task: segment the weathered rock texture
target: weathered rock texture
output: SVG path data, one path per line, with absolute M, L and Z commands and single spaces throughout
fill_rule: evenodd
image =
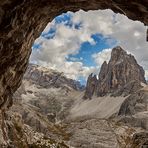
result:
M 27 67 L 28 61 L 31 51 L 31 46 L 34 41 L 40 34 L 43 30 L 47 24 L 49 22 L 56 16 L 64 12 L 69 11 L 76 11 L 80 9 L 86 10 L 103 9 L 111 9 L 115 12 L 121 13 L 127 16 L 131 19 L 140 21 L 147 25 L 148 23 L 148 14 L 147 7 L 148 9 L 148 4 L 147 0 L 136 1 L 116 0 L 110 0 L 106 1 L 102 0 L 94 0 L 90 1 L 86 0 L 35 0 L 28 1 L 24 0 L 0 0 L 0 89 L 0 108 L 5 108 L 11 106 L 12 103 L 11 96 L 21 84 L 21 80 L 25 71 Z
M 111 54 L 111 58 L 108 64 L 105 62 L 102 64 L 99 75 L 99 80 L 96 79 L 96 76 L 92 76 L 92 74 L 89 76 L 86 88 L 86 92 L 84 98 L 91 98 L 91 96 L 95 94 L 98 96 L 103 96 L 109 94 L 109 93 L 115 96 L 124 94 L 125 96 L 134 92 L 142 87 L 141 84 L 142 83 L 146 83 L 145 77 L 144 76 L 145 74 L 143 68 L 139 65 L 138 64 L 135 58 L 130 54 L 129 54 L 120 47 L 115 47 L 114 49 L 113 47 Z
M 119 113 L 119 115 L 133 115 L 137 113 L 137 112 L 141 112 L 141 113 L 145 111 L 147 111 L 148 107 L 148 91 L 142 90 L 138 90 L 140 91 L 136 92 L 128 97 L 124 102 L 121 107 Z
M 85 87 L 81 85 L 80 82 L 77 81 L 66 77 L 63 72 L 59 72 L 55 70 L 51 69 L 48 69 L 37 65 L 31 64 L 29 64 L 25 74 L 24 77 L 25 80 L 28 80 L 35 84 L 39 85 L 45 88 L 49 88 L 53 87 L 58 88 L 64 88 L 78 90 L 83 90 L 84 88 Z
M 141 127 L 146 130 L 148 130 L 148 87 L 147 86 L 143 88 L 145 89 L 142 89 L 134 93 L 125 99 L 125 100 L 122 104 L 119 111 L 118 116 L 120 117 L 120 121 L 122 121 L 122 122 L 130 124 L 133 127 Z
M 12 111 L 12 109 L 16 112 L 20 112 L 25 122 L 26 123 L 35 127 L 37 127 L 34 129 L 41 129 L 43 126 L 44 121 L 40 121 L 38 115 L 36 114 L 41 114 L 43 119 L 44 118 L 45 118 L 51 122 L 55 122 L 57 120 L 62 120 L 67 113 L 73 101 L 71 98 L 71 93 L 76 92 L 80 93 L 81 86 L 76 83 L 76 81 L 68 78 L 61 73 L 57 71 L 50 69 L 45 68 L 37 65 L 29 64 L 29 66 L 24 76 L 21 87 L 18 89 L 14 95 L 14 104 L 11 109 Z M 44 130 L 46 129 L 45 127 Z
M 119 145 L 115 134 L 110 126 L 106 120 L 93 119 L 89 119 L 85 120 L 86 119 L 81 119 L 81 121 L 77 121 L 69 123 L 67 130 L 71 133 L 72 136 L 70 138 L 70 146 L 77 148 L 113 148 L 119 148 Z
M 84 99 L 91 98 L 94 93 L 95 93 L 97 88 L 97 83 L 98 81 L 95 74 L 94 76 L 93 73 L 91 73 L 88 78 L 87 81 L 86 89 L 85 94 L 83 98 Z
M 126 140 L 132 148 L 147 148 L 148 146 L 148 86 L 143 84 L 143 88 L 133 93 L 126 98 L 122 104 L 119 111 L 118 116 L 113 119 L 117 121 L 116 125 L 125 125 L 129 127 L 131 129 L 129 130 L 133 133 L 130 139 Z M 122 137 L 124 137 L 122 133 Z M 132 129 L 134 129 L 134 130 L 130 130 Z
M 31 1 L 23 0 L 0 0 L 0 109 L 3 110 L 10 107 L 12 104 L 12 95 L 17 89 L 20 86 L 22 78 L 26 69 L 27 69 L 28 61 L 31 51 L 31 47 L 34 41 L 40 34 L 43 30 L 47 24 L 49 22 L 56 16 L 64 12 L 69 11 L 76 11 L 80 9 L 87 10 L 102 9 L 106 9 L 111 8 L 114 12 L 118 12 L 123 14 L 134 20 L 138 20 L 142 22 L 146 25 L 148 25 L 148 4 L 147 0 L 136 1 L 118 0 L 110 0 L 106 1 L 102 0 L 90 0 L 92 1 L 84 0 L 29 0 Z
M 52 147 L 52 144 L 56 146 L 53 147 L 64 147 L 62 148 L 68 147 L 64 143 L 65 139 L 69 139 L 69 135 L 66 131 L 62 129 L 61 125 L 56 122 L 63 121 L 67 116 L 69 112 L 69 108 L 70 108 L 73 102 L 71 95 L 74 91 L 80 93 L 77 89 L 75 82 L 67 78 L 57 71 L 49 69 L 36 65 L 30 64 L 24 76 L 21 86 L 15 93 L 13 96 L 14 103 L 7 113 L 7 117 L 9 115 L 5 120 L 9 123 L 8 125 L 10 130 L 9 131 L 7 125 L 0 129 L 7 129 L 6 133 L 7 138 L 3 135 L 1 136 L 0 147 L 2 146 L 2 143 L 6 143 L 6 147 L 9 146 L 18 148 L 22 148 L 21 144 L 26 144 L 25 148 L 32 147 L 38 148 L 39 147 Z M 14 134 L 16 138 L 12 138 Z M 15 122 L 12 121 L 17 119 L 17 121 Z M 17 118 L 18 115 L 19 121 Z M 18 129 L 18 132 L 15 130 Z M 22 138 L 21 136 L 22 133 Z M 35 138 L 36 135 L 36 140 Z
M 134 134 L 133 138 L 133 142 L 131 147 L 134 148 L 139 148 L 139 147 L 143 148 L 147 148 L 148 146 L 148 133 L 146 132 L 142 132 Z

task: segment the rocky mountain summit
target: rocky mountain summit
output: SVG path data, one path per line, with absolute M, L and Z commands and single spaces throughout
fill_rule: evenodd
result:
M 143 69 L 137 62 L 133 55 L 129 54 L 124 50 L 120 47 L 118 46 L 114 48 L 113 48 L 111 53 L 111 57 L 108 64 L 105 60 L 101 67 L 98 81 L 96 75 L 90 74 L 88 78 L 85 95 L 84 94 L 84 98 L 90 98 L 94 95 L 99 96 L 103 96 L 109 94 L 113 95 L 114 96 L 118 96 L 122 95 L 126 96 L 134 92 L 143 86 L 141 86 L 141 83 L 144 83 L 146 84 L 145 76 L 144 78 L 145 73 Z
M 41 86 L 45 88 L 49 88 L 53 87 L 57 88 L 64 87 L 68 89 L 69 88 L 77 90 L 83 90 L 84 88 L 85 87 L 81 85 L 79 81 L 73 80 L 69 78 L 65 77 L 63 72 L 59 72 L 55 70 L 51 69 L 48 69 L 44 67 L 33 64 L 29 64 L 29 65 L 25 74 L 24 77 L 25 80 L 29 80 L 30 81 L 34 84 L 40 85 Z

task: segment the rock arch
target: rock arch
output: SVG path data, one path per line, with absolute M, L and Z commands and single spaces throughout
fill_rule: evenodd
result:
M 28 61 L 31 51 L 31 46 L 36 38 L 38 37 L 47 24 L 49 22 L 56 16 L 64 12 L 69 11 L 77 11 L 80 9 L 86 10 L 105 9 L 112 9 L 114 12 L 123 14 L 134 20 L 138 20 L 142 22 L 146 25 L 148 25 L 148 0 L 134 0 L 136 1 L 128 0 L 90 0 L 92 1 L 86 0 L 0 0 L 0 109 L 5 108 L 11 106 L 12 102 L 11 98 L 11 94 L 13 94 L 19 86 L 24 73 L 27 67 Z

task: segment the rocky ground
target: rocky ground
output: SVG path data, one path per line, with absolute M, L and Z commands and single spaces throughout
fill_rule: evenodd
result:
M 77 94 L 81 90 L 82 92 L 83 88 L 78 82 L 67 78 L 61 73 L 31 64 L 28 68 L 21 86 L 15 94 L 14 99 L 13 105 L 7 115 L 19 115 L 21 119 L 20 119 L 22 123 L 20 127 L 24 130 L 24 126 L 32 130 L 27 132 L 31 133 L 29 138 L 27 134 L 27 142 L 30 147 L 35 147 L 39 146 L 46 147 L 51 147 L 54 145 L 53 147 L 67 147 L 64 141 L 69 139 L 69 133 L 63 129 L 63 125 L 61 123 L 66 117 L 68 115 L 69 109 L 72 104 L 74 100 L 74 94 Z M 35 141 L 34 137 L 33 133 L 35 133 Z M 14 141 L 12 138 L 12 144 Z
M 109 61 L 112 63 L 112 68 L 108 68 L 106 72 L 107 73 L 106 78 L 100 79 L 97 81 L 88 78 L 88 81 L 86 90 L 76 81 L 66 78 L 63 73 L 60 73 L 54 70 L 44 68 L 33 64 L 29 65 L 21 86 L 15 94 L 13 105 L 9 111 L 0 119 L 5 118 L 5 122 L 3 123 L 4 120 L 1 120 L 3 127 L 1 127 L 3 133 L 9 133 L 0 138 L 2 147 L 8 147 L 4 145 L 9 145 L 9 147 L 24 148 L 65 148 L 69 147 L 74 148 L 141 148 L 139 147 L 148 148 L 148 87 L 145 82 L 144 75 L 142 68 L 138 65 L 133 56 L 129 55 L 120 48 L 114 49 L 114 53 L 122 52 L 120 59 L 123 58 L 119 64 L 119 62 L 115 55 L 111 57 L 115 57 Z M 107 93 L 102 96 L 97 95 L 97 93 L 93 91 L 91 85 L 102 87 L 107 85 L 111 71 L 113 71 L 112 83 L 108 86 Z M 140 77 L 131 77 L 133 79 L 128 79 L 128 83 L 125 83 L 125 79 L 130 78 L 131 68 L 132 66 L 132 70 L 138 72 Z M 112 90 L 118 85 L 123 87 L 117 87 L 116 92 L 121 92 L 120 94 L 114 95 Z M 122 73 L 126 71 L 126 74 L 120 81 L 118 73 Z M 86 98 L 86 94 L 92 96 Z M 125 71 L 123 67 L 127 67 Z M 134 61 L 133 65 L 131 61 Z M 118 67 L 122 66 L 122 69 Z M 130 88 L 130 91 L 126 91 Z M 91 91 L 93 94 L 89 94 Z M 129 68 L 126 66 L 130 65 Z M 100 83 L 99 85 L 95 83 Z

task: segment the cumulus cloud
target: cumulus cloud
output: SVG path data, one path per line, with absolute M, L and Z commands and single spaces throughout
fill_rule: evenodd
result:
M 92 56 L 98 67 L 102 67 L 101 66 L 105 60 L 107 63 L 108 63 L 111 56 L 111 52 L 112 50 L 110 47 L 109 49 L 105 49 L 100 52 L 93 54 Z
M 94 67 L 90 67 L 84 66 L 82 62 L 77 62 L 76 59 L 72 62 L 73 61 L 67 61 L 68 55 L 74 55 L 78 53 L 80 49 L 81 44 L 84 42 L 88 42 L 93 45 L 94 44 L 95 44 L 94 40 L 88 34 L 84 32 L 82 33 L 83 30 L 79 30 L 74 28 L 74 27 L 71 28 L 63 24 L 60 24 L 56 25 L 56 29 L 57 27 L 54 37 L 55 38 L 47 39 L 42 36 L 36 40 L 35 44 L 37 44 L 41 45 L 41 48 L 38 50 L 34 50 L 31 56 L 31 61 L 44 66 L 62 71 L 69 77 L 73 79 L 76 79 L 81 76 L 86 77 L 92 72 L 93 72 Z M 52 25 L 51 24 L 51 23 L 46 27 L 45 32 L 49 32 L 48 31 Z M 82 58 L 78 59 L 81 60 L 82 60 Z
M 118 45 L 122 47 L 126 50 L 133 54 L 141 65 L 146 69 L 146 67 L 148 67 L 148 42 L 146 42 L 146 30 L 147 28 L 141 22 L 137 21 L 133 21 L 129 19 L 125 16 L 120 14 L 115 14 L 110 10 L 106 10 L 100 11 L 102 10 L 98 10 L 96 11 L 92 11 L 86 12 L 82 11 L 76 12 L 73 16 L 73 22 L 78 23 L 76 22 L 81 22 L 83 25 L 83 30 L 87 30 L 87 31 L 89 34 L 93 34 L 97 32 L 102 34 L 105 36 L 109 36 L 112 38 L 116 39 Z
M 53 37 L 49 39 L 42 36 L 37 39 L 35 43 L 41 45 L 39 49 L 34 50 L 31 57 L 31 61 L 35 62 L 38 64 L 42 65 L 62 71 L 69 77 L 76 79 L 81 76 L 86 77 L 92 72 L 96 72 L 104 60 L 109 61 L 111 49 L 105 49 L 98 53 L 91 55 L 95 61 L 98 66 L 96 67 L 89 67 L 83 64 L 81 60 L 74 59 L 70 61 L 67 60 L 69 55 L 73 55 L 78 54 L 82 43 L 88 42 L 92 45 L 96 44 L 92 36 L 94 34 L 101 34 L 105 37 L 110 38 L 107 41 L 111 48 L 113 47 L 112 42 L 112 38 L 118 42 L 114 46 L 118 45 L 123 47 L 126 50 L 134 55 L 138 61 L 144 68 L 146 71 L 148 68 L 148 56 L 147 52 L 148 48 L 148 42 L 146 42 L 146 27 L 141 23 L 137 21 L 133 21 L 128 19 L 127 17 L 120 14 L 115 14 L 110 10 L 98 10 L 85 12 L 81 10 L 75 13 L 69 12 L 68 13 L 71 17 L 71 23 L 72 23 L 71 27 L 67 26 L 64 22 L 56 24 L 55 20 L 47 25 L 43 33 L 45 34 L 48 33 L 51 28 L 55 28 L 55 32 Z M 75 24 L 81 24 L 79 28 L 75 28 Z

